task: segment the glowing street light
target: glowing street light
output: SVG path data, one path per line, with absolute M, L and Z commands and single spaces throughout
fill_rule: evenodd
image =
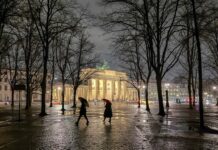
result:
M 170 83 L 165 83 L 164 87 L 165 86 L 167 89 L 170 85 Z

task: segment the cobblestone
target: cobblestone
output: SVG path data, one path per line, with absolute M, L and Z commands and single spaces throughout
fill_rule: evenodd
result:
M 11 111 L 9 105 L 7 108 L 1 109 L 0 116 L 8 118 L 0 124 L 0 149 L 11 150 L 26 150 L 30 149 L 43 150 L 144 150 L 142 149 L 149 150 L 175 150 L 212 150 L 218 149 L 218 134 L 200 133 L 198 130 L 199 123 L 197 110 L 188 110 L 188 105 L 182 104 L 183 105 L 172 104 L 165 117 L 161 117 L 157 115 L 157 108 L 155 104 L 151 105 L 152 113 L 146 113 L 144 105 L 138 110 L 137 105 L 133 104 L 113 103 L 113 116 L 111 125 L 109 122 L 103 123 L 104 103 L 99 103 L 95 104 L 91 103 L 89 109 L 88 107 L 87 115 L 91 123 L 86 127 L 86 122 L 83 117 L 78 127 L 74 125 L 78 116 L 78 109 L 75 114 L 70 106 L 66 106 L 67 111 L 62 116 L 59 105 L 52 108 L 47 108 L 48 115 L 42 118 L 38 116 L 39 107 L 33 108 L 31 112 L 24 113 L 22 110 L 22 121 L 17 123 L 17 111 L 13 111 L 13 117 L 9 116 Z M 215 106 L 210 106 L 205 108 L 205 119 L 206 125 L 217 129 L 218 122 L 217 118 L 218 112 L 218 108 Z M 7 111 L 9 115 L 5 115 Z

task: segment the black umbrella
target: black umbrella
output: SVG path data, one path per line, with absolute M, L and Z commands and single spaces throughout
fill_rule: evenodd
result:
M 88 101 L 84 98 L 83 97 L 79 97 L 80 102 L 83 103 L 88 107 L 89 107 Z

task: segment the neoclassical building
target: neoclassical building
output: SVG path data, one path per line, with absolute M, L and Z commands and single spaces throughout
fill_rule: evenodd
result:
M 100 100 L 104 98 L 114 101 L 128 100 L 129 101 L 136 101 L 137 97 L 137 91 L 127 82 L 128 78 L 126 74 L 127 73 L 112 70 L 92 69 L 94 72 L 89 78 L 88 80 L 81 85 L 80 86 L 77 92 L 77 97 L 83 97 L 89 100 L 89 101 L 96 100 Z M 54 87 L 54 91 L 53 95 L 54 99 L 53 98 L 54 102 L 60 103 L 61 99 L 61 94 L 62 90 L 61 83 L 57 83 Z M 72 102 L 73 93 L 71 84 L 66 84 L 65 89 L 65 102 L 70 103 Z
M 12 92 L 11 85 L 14 79 L 13 78 L 15 74 L 15 69 L 1 68 L 0 73 L 0 102 L 7 102 L 11 103 L 12 97 Z M 34 89 L 32 95 L 32 101 L 35 102 L 40 102 L 41 100 L 41 91 L 40 86 L 41 74 L 43 73 L 39 73 L 38 76 L 33 76 L 32 79 L 34 79 L 35 84 Z M 17 71 L 16 80 L 17 83 L 23 82 L 21 83 L 24 84 L 26 83 L 26 71 L 21 69 Z M 26 100 L 26 91 L 20 91 L 21 95 L 19 98 L 19 91 L 14 90 L 14 102 L 16 102 L 15 104 L 17 103 L 20 98 L 22 102 Z M 49 84 L 51 76 L 48 72 L 47 81 L 47 85 L 46 100 L 49 101 L 50 97 L 50 91 Z

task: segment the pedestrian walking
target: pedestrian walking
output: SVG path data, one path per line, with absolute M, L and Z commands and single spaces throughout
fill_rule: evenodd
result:
M 109 122 L 111 123 L 112 113 L 112 104 L 109 100 L 105 99 L 102 100 L 106 103 L 105 105 L 104 118 L 103 122 L 104 121 L 105 123 L 105 119 L 108 118 L 109 118 Z
M 81 101 L 80 114 L 76 123 L 77 127 L 82 116 L 84 116 L 87 122 L 86 123 L 87 126 L 89 123 L 89 121 L 86 114 L 86 107 L 89 107 L 88 101 L 84 98 L 83 97 L 79 97 L 80 103 Z

